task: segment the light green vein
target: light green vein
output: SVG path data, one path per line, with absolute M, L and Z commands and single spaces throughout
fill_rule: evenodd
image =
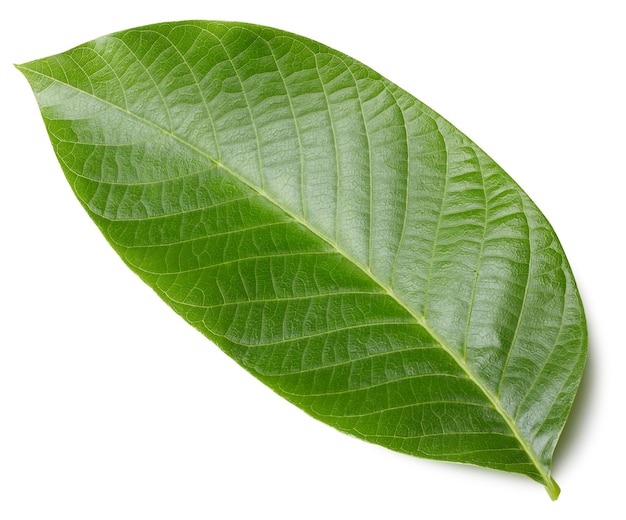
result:
M 419 314 L 410 307 L 387 285 L 380 280 L 370 269 L 353 258 L 334 241 L 320 233 L 302 218 L 290 211 L 276 200 L 265 190 L 264 180 L 261 187 L 257 186 L 222 162 L 186 140 L 157 124 L 108 101 L 97 97 L 92 94 L 85 93 L 106 104 L 145 124 L 162 132 L 173 140 L 190 149 L 230 174 L 236 179 L 256 192 L 321 240 L 325 242 L 369 277 L 374 283 L 378 285 L 419 325 L 424 328 L 449 356 L 453 359 L 472 382 L 478 387 L 505 422 L 530 460 L 537 469 L 551 497 L 556 498 L 559 491 L 557 485 L 521 433 L 498 399 L 470 369 L 463 358 L 458 355 L 430 326 L 423 315 Z M 60 81 L 55 78 L 22 66 L 22 68 L 34 74 L 40 75 L 54 81 Z M 257 149 L 260 157 L 259 142 L 257 139 Z M 70 88 L 78 90 L 71 85 L 65 84 Z M 250 115 L 254 124 L 251 110 Z M 444 200 L 446 191 L 444 186 Z M 245 97 L 245 88 L 242 93 Z

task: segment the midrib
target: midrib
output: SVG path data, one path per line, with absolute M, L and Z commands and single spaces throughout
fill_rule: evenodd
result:
M 301 225 L 314 235 L 327 244 L 339 254 L 348 260 L 380 287 L 403 309 L 409 314 L 416 324 L 424 328 L 446 353 L 451 357 L 466 375 L 480 390 L 505 422 L 509 429 L 538 471 L 550 496 L 554 499 L 558 496 L 560 490 L 557 484 L 547 471 L 517 427 L 515 422 L 502 406 L 498 398 L 473 372 L 468 366 L 463 358 L 456 353 L 431 327 L 423 316 L 417 313 L 396 294 L 391 287 L 380 280 L 377 275 L 354 258 L 334 241 L 319 232 L 304 220 L 277 201 L 265 190 L 257 186 L 208 153 L 163 127 L 143 117 L 115 104 L 37 71 L 18 66 L 18 68 L 45 77 L 80 93 L 91 97 L 159 131 L 203 157 L 232 176 L 282 211 L 290 218 Z

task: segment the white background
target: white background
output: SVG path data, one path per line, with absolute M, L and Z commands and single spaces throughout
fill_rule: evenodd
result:
M 488 518 L 624 518 L 624 418 L 626 390 L 624 219 L 626 130 L 625 34 L 621 1 L 429 2 L 251 1 L 89 2 L 16 2 L 1 6 L 0 85 L 1 120 L 0 133 L 0 519 L 260 519 Z M 411 458 L 347 437 L 303 414 L 256 381 L 167 308 L 115 255 L 75 200 L 53 154 L 29 86 L 12 64 L 48 56 L 107 33 L 150 23 L 194 18 L 246 21 L 278 27 L 316 39 L 360 59 L 434 108 L 479 144 L 522 185 L 554 225 L 572 264 L 585 303 L 590 333 L 590 357 L 582 389 L 555 456 L 554 475 L 563 491 L 553 504 L 541 486 L 524 477 L 481 469 Z

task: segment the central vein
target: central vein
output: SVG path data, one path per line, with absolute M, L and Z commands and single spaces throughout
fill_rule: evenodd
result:
M 516 423 L 503 407 L 499 399 L 476 375 L 467 364 L 464 358 L 448 345 L 440 335 L 435 332 L 428 323 L 423 315 L 416 312 L 397 295 L 390 286 L 382 282 L 370 268 L 356 260 L 335 241 L 320 233 L 301 217 L 286 208 L 266 192 L 264 188 L 255 185 L 220 161 L 198 147 L 167 129 L 125 108 L 115 104 L 37 71 L 30 70 L 31 73 L 38 74 L 95 99 L 155 129 L 193 151 L 232 176 L 282 211 L 295 222 L 326 243 L 340 255 L 348 260 L 388 294 L 400 307 L 409 314 L 416 324 L 422 327 L 457 364 L 469 380 L 476 385 L 505 422 L 507 426 L 540 474 L 551 497 L 555 499 L 559 492 L 558 486 L 544 466 L 539 460 L 531 447 L 519 430 Z

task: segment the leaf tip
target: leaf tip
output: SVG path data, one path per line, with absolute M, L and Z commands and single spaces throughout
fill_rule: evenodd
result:
M 553 501 L 557 500 L 559 496 L 561 491 L 559 486 L 556 482 L 551 476 L 548 482 L 547 482 L 545 486 L 548 493 L 550 497 Z

